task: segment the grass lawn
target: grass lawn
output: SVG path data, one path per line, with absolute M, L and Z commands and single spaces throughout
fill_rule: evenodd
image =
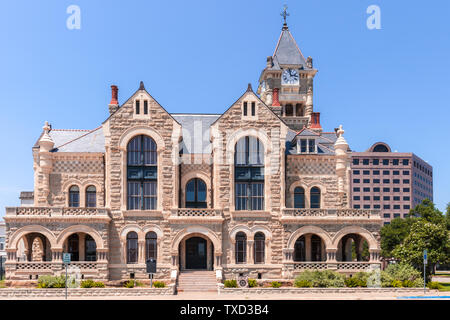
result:
M 435 272 L 437 273 L 433 276 L 440 277 L 450 277 L 450 273 L 441 273 Z
M 450 283 L 444 283 L 440 282 L 440 283 L 442 286 L 441 290 L 440 288 L 439 291 L 450 291 Z

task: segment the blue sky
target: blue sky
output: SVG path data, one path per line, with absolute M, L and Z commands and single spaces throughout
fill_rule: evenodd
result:
M 313 57 L 316 69 L 314 110 L 321 113 L 321 124 L 328 132 L 342 123 L 345 130 L 345 137 L 354 151 L 365 151 L 376 141 L 385 141 L 398 152 L 414 152 L 434 167 L 434 201 L 442 211 L 450 200 L 450 136 L 448 95 L 450 87 L 450 28 L 448 24 L 450 1 L 325 0 L 305 1 L 265 1 L 257 0 L 235 1 L 153 1 L 135 0 L 119 1 L 65 0 L 29 1 L 4 1 L 0 7 L 0 100 L 3 141 L 0 162 L 0 215 L 4 215 L 4 207 L 19 205 L 18 192 L 33 189 L 33 166 L 31 148 L 38 137 L 46 119 L 56 128 L 94 129 L 107 118 L 111 83 L 119 86 L 119 102 L 123 103 L 139 87 L 139 81 L 144 81 L 147 90 L 170 112 L 196 112 L 223 113 L 246 89 L 249 81 L 256 90 L 258 77 L 266 62 L 266 57 L 272 54 L 282 27 L 281 9 L 285 2 L 289 8 L 288 25 L 304 55 Z M 70 30 L 66 28 L 67 7 L 73 4 L 81 8 L 81 30 Z M 377 4 L 381 10 L 381 30 L 369 30 L 366 25 L 368 5 Z

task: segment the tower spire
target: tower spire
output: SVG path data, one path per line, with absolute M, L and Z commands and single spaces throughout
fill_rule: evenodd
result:
M 283 27 L 282 30 L 287 30 L 288 28 L 286 20 L 287 16 L 289 16 L 289 13 L 287 13 L 287 7 L 288 9 L 287 5 L 284 5 L 283 11 L 280 15 L 283 17 L 284 21 Z

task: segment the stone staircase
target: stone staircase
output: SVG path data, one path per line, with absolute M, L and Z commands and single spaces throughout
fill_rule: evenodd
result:
M 191 271 L 184 271 L 180 272 L 177 283 L 177 289 L 178 293 L 183 292 L 217 292 L 217 283 L 215 271 L 203 271 L 193 270 Z

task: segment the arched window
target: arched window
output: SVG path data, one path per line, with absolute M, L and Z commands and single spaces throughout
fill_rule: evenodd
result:
M 310 207 L 313 208 L 320 208 L 321 197 L 321 193 L 319 188 L 317 187 L 312 187 L 310 193 Z
M 156 261 L 157 257 L 157 235 L 155 232 L 151 231 L 152 232 L 148 232 L 145 237 L 146 251 L 146 258 L 147 260 L 151 258 L 155 259 Z
M 79 207 L 80 203 L 79 188 L 78 186 L 74 185 L 75 186 L 71 186 L 69 190 L 69 207 Z
M 305 193 L 304 188 L 300 187 L 296 187 L 294 190 L 294 208 L 305 208 Z
M 235 251 L 235 259 L 237 264 L 240 263 L 246 263 L 247 243 L 247 238 L 245 233 L 243 232 L 239 232 L 236 234 Z
M 86 207 L 96 207 L 96 187 L 91 185 L 86 188 Z
M 289 104 L 285 105 L 285 116 L 293 116 L 293 106 L 292 104 Z
M 296 240 L 294 247 L 294 255 L 293 260 L 296 261 L 306 261 L 306 253 L 305 238 L 303 235 Z
M 127 208 L 130 210 L 154 210 L 157 206 L 157 146 L 153 139 L 143 134 L 132 139 L 127 146 L 127 181 L 128 179 L 127 190 L 128 195 Z
M 236 210 L 264 210 L 264 147 L 260 140 L 254 137 L 247 136 L 242 138 L 236 143 L 235 150 L 235 206 Z
M 137 263 L 138 261 L 138 236 L 136 232 L 132 231 L 127 234 L 127 259 L 127 263 Z
M 78 234 L 74 233 L 75 234 L 70 235 L 68 239 L 67 248 L 67 252 L 71 254 L 71 261 L 79 261 L 79 238 Z
M 95 241 L 90 235 L 86 234 L 85 239 L 85 261 L 95 261 L 97 260 L 96 253 L 96 243 Z
M 206 185 L 204 181 L 198 178 L 194 178 L 189 181 L 186 185 L 186 193 L 185 191 L 186 199 L 186 208 L 207 208 L 206 199 L 206 189 L 207 191 Z
M 254 258 L 255 264 L 260 263 L 264 263 L 265 253 L 265 237 L 264 233 L 260 232 L 259 232 L 255 234 L 254 241 Z

